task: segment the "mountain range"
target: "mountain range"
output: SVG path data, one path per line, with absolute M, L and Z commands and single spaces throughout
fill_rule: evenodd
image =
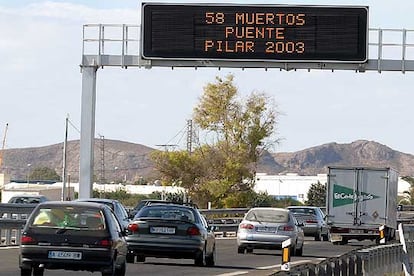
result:
M 401 176 L 414 176 L 414 155 L 400 152 L 374 141 L 358 140 L 347 144 L 329 143 L 294 152 L 286 152 L 274 153 L 267 151 L 261 156 L 256 172 L 271 174 L 296 173 L 300 175 L 314 175 L 327 172 L 327 166 L 358 166 L 381 167 L 391 167 L 399 171 Z M 105 139 L 96 139 L 94 151 L 94 175 L 96 181 L 115 182 L 134 182 L 142 180 L 155 180 L 157 175 L 150 157 L 151 152 L 155 149 L 139 144 L 122 141 Z M 41 167 L 47 167 L 53 169 L 60 175 L 62 175 L 63 143 L 48 146 L 27 148 L 7 149 L 3 151 L 3 172 L 10 174 L 12 180 L 28 180 L 31 170 Z M 78 139 L 67 143 L 67 155 L 66 169 L 72 182 L 77 182 L 79 175 L 79 167 L 80 145 Z

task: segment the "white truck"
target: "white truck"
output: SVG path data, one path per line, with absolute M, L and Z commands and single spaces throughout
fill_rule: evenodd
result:
M 327 212 L 326 220 L 329 226 L 329 237 L 331 242 L 335 244 L 347 244 L 350 239 L 363 240 L 370 239 L 379 243 L 380 239 L 379 227 L 384 227 L 386 241 L 394 239 L 397 227 L 397 198 L 398 172 L 390 168 L 350 167 L 328 167 L 328 175 L 326 208 Z

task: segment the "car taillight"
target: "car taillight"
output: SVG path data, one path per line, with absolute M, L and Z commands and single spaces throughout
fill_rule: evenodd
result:
M 191 236 L 201 235 L 199 234 L 201 234 L 199 229 L 197 227 L 193 226 L 191 228 L 190 226 L 187 230 L 187 234 Z
M 137 232 L 139 228 L 138 224 L 134 223 L 130 223 L 127 228 L 129 231 L 133 232 Z
M 241 229 L 253 229 L 254 227 L 254 225 L 246 223 L 241 223 L 240 226 Z
M 24 235 L 21 238 L 21 244 L 35 244 L 36 242 L 36 241 L 33 237 Z
M 112 245 L 112 241 L 108 239 L 102 239 L 104 240 L 100 240 L 98 244 L 100 246 L 107 247 L 111 247 Z
M 294 231 L 294 227 L 290 225 L 283 225 L 285 226 L 281 226 L 279 229 L 281 228 L 282 231 Z

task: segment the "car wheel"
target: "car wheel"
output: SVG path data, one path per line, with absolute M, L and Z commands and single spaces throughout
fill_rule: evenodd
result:
M 246 253 L 251 254 L 253 253 L 253 248 L 247 248 L 246 251 Z
M 137 255 L 136 259 L 138 263 L 139 262 L 145 262 L 146 257 L 143 255 Z
M 32 269 L 23 269 L 22 267 L 21 272 L 21 276 L 31 276 L 32 272 Z
M 321 241 L 322 239 L 321 230 L 319 230 L 315 235 L 314 240 L 317 241 Z
M 216 253 L 215 244 L 213 247 L 212 253 L 208 256 L 206 258 L 206 265 L 209 266 L 214 266 L 215 264 L 216 257 Z
M 303 244 L 300 248 L 296 249 L 295 254 L 295 256 L 302 256 L 303 254 Z
M 125 276 L 126 272 L 126 262 L 124 261 L 120 267 L 115 269 L 115 276 Z
M 297 253 L 296 248 L 296 244 L 295 246 L 291 245 L 290 248 L 290 255 L 292 256 L 296 256 L 296 251 Z
M 33 268 L 33 276 L 43 276 L 44 274 L 44 269 L 42 268 Z
M 196 256 L 195 261 L 195 265 L 200 266 L 205 266 L 206 264 L 206 258 L 205 249 L 202 251 L 198 252 L 198 254 Z
M 126 262 L 129 263 L 134 263 L 135 257 L 135 255 L 131 253 L 127 253 L 126 258 Z
M 243 247 L 238 247 L 238 254 L 244 254 L 245 252 L 245 248 Z
M 112 265 L 106 269 L 102 271 L 102 276 L 113 276 L 117 275 L 115 273 L 115 265 L 114 260 L 112 264 Z

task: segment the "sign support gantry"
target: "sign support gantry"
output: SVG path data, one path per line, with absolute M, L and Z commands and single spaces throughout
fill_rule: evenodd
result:
M 143 59 L 140 50 L 142 43 L 140 39 L 141 27 L 137 25 L 115 24 L 89 24 L 83 26 L 83 40 L 81 69 L 82 75 L 80 161 L 79 198 L 91 197 L 93 180 L 95 117 L 96 93 L 96 77 L 98 69 L 108 66 L 125 68 L 132 67 L 140 67 L 148 69 L 155 67 L 191 67 L 195 69 L 204 67 L 223 68 L 239 68 L 243 69 L 254 68 L 262 68 L 267 71 L 271 69 L 276 69 L 289 71 L 294 70 L 328 70 L 332 71 L 339 70 L 352 70 L 356 72 L 376 71 L 380 73 L 384 71 L 404 72 L 414 72 L 414 30 L 398 29 L 369 29 L 368 58 L 366 62 L 358 63 L 341 62 L 289 61 L 255 60 L 249 61 L 237 60 L 233 61 L 225 60 L 214 60 L 202 59 L 198 60 L 178 59 Z

